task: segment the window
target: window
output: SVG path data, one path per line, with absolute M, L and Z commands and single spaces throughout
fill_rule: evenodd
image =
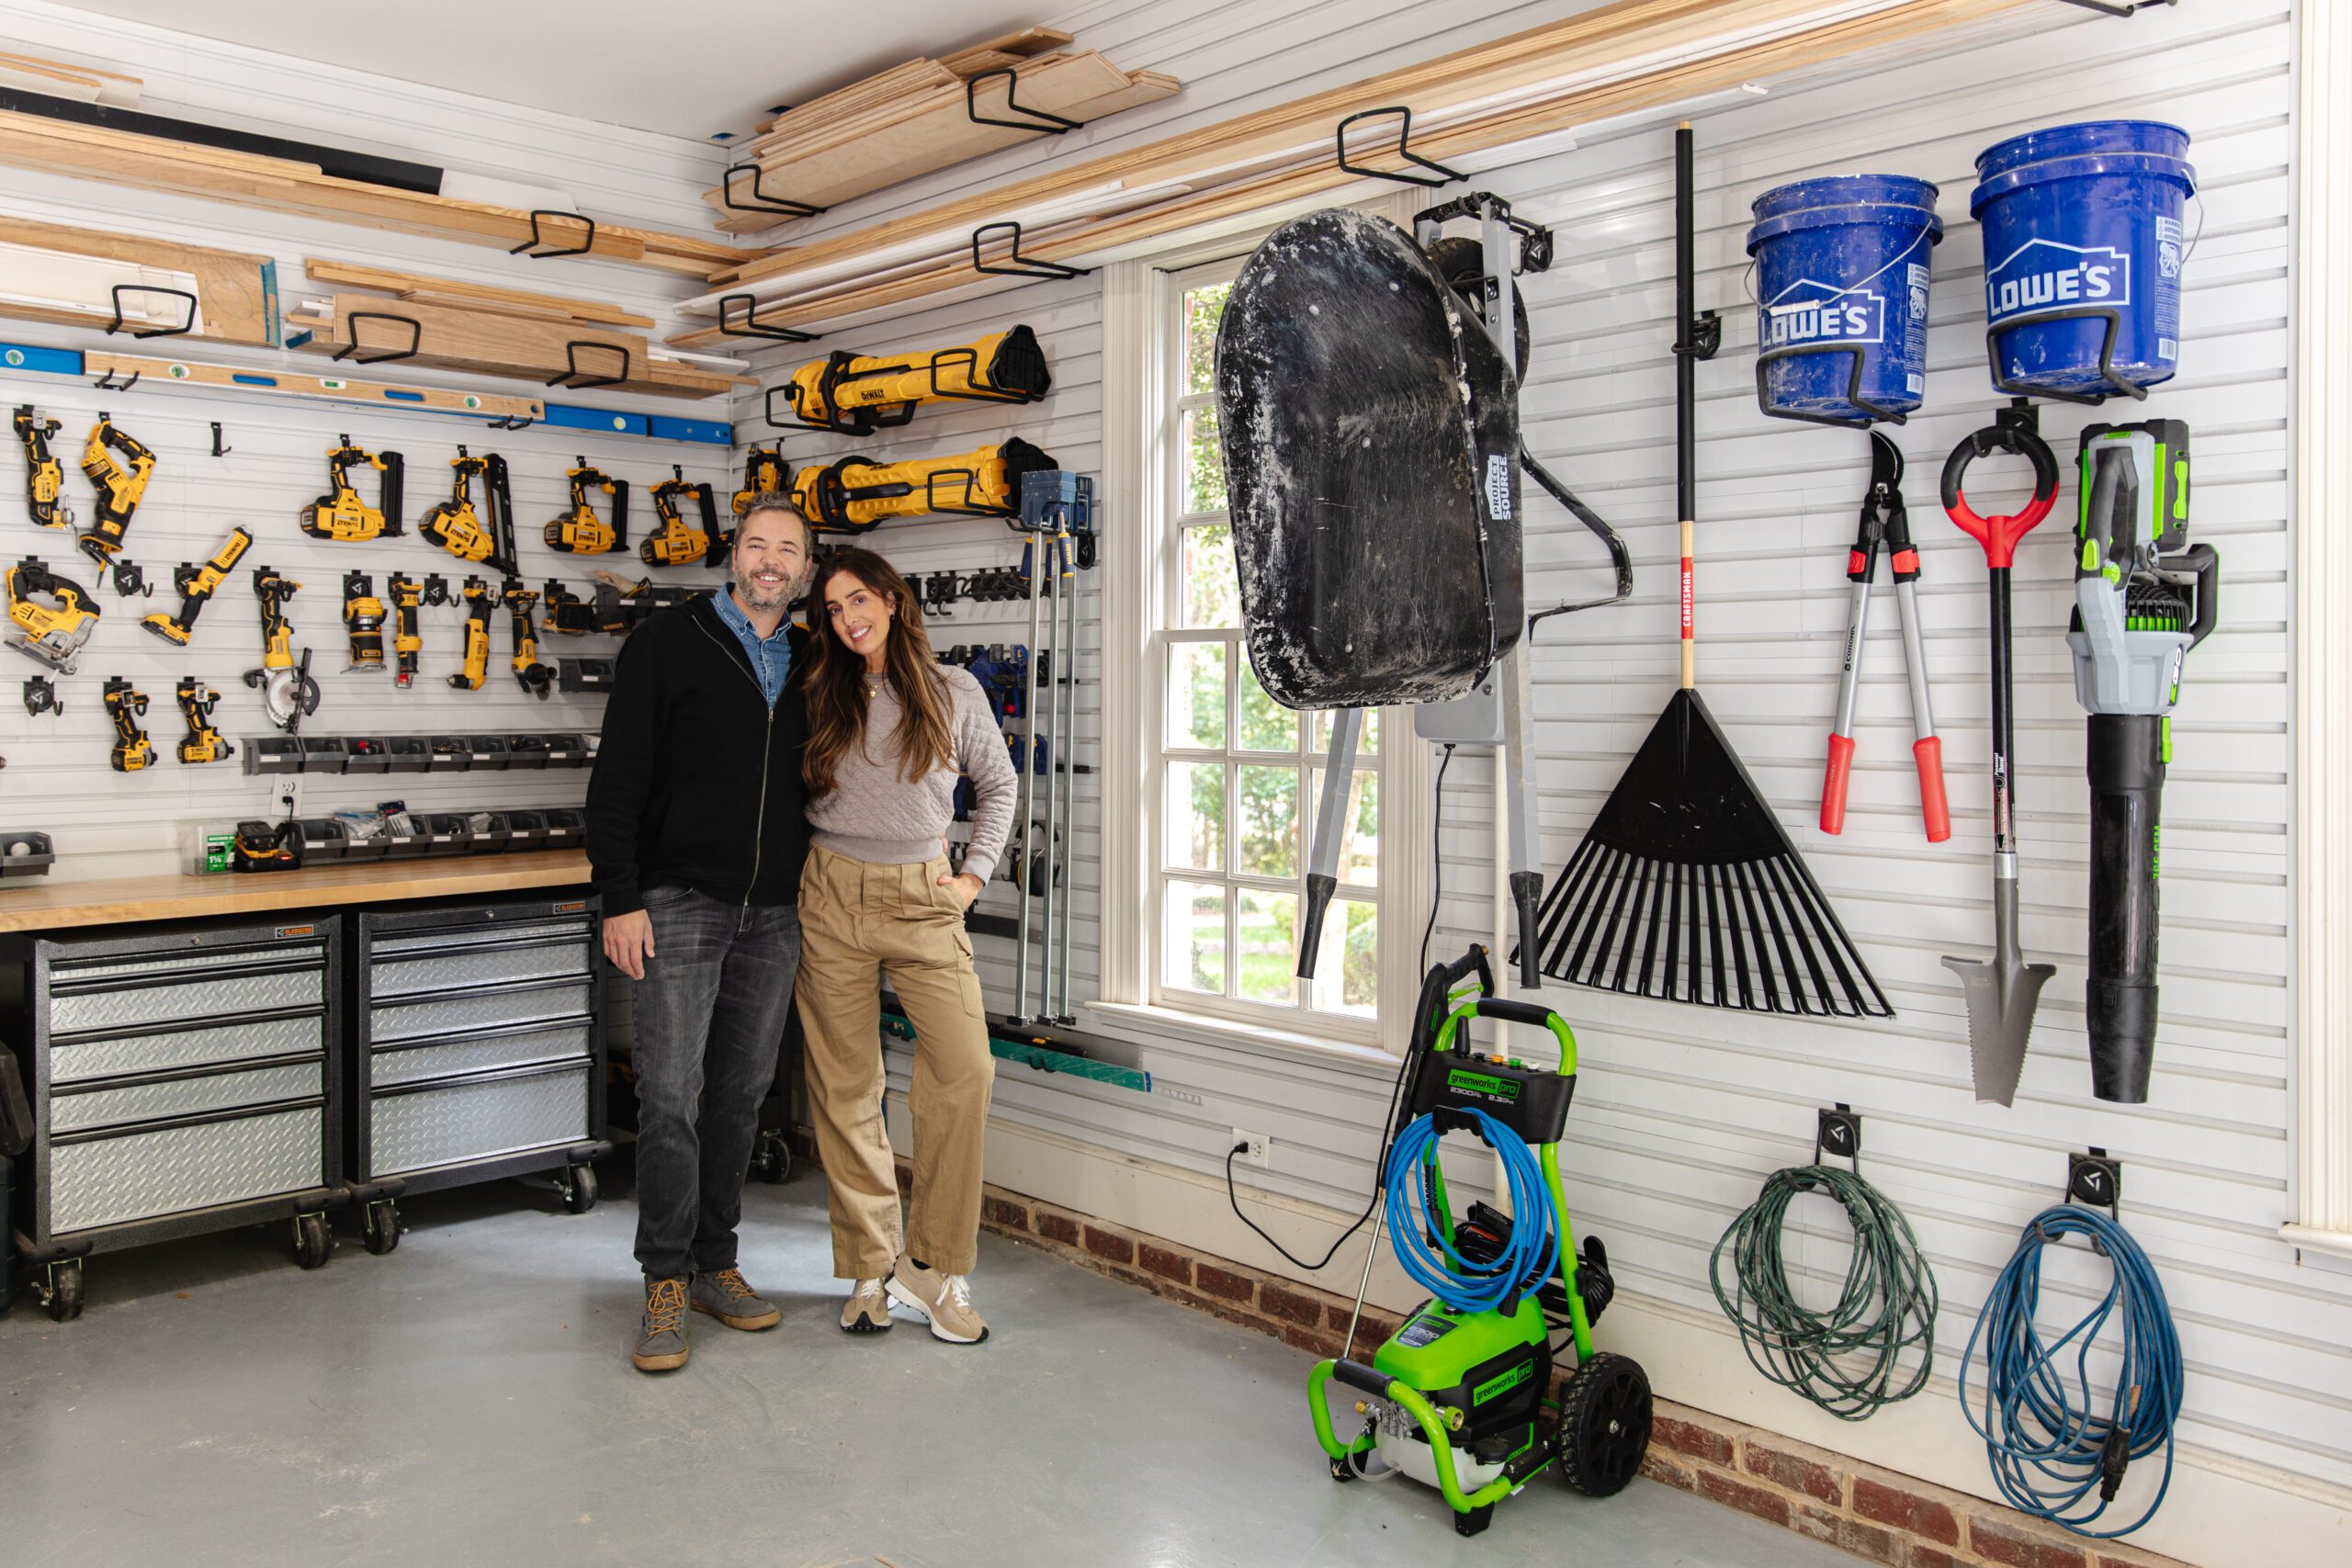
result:
M 1301 1033 L 1366 1043 L 1379 1039 L 1385 975 L 1409 974 L 1426 906 L 1427 867 L 1414 876 L 1385 819 L 1406 773 L 1424 790 L 1419 756 L 1400 761 L 1383 742 L 1401 722 L 1389 709 L 1366 713 L 1357 765 L 1347 783 L 1340 886 L 1325 918 L 1315 978 L 1294 979 L 1307 863 L 1323 784 L 1329 715 L 1295 713 L 1274 703 L 1254 678 L 1242 633 L 1214 389 L 1216 324 L 1241 257 L 1176 272 L 1150 268 L 1136 303 L 1138 355 L 1149 368 L 1139 401 L 1136 487 L 1146 491 L 1156 567 L 1140 577 L 1139 610 L 1149 633 L 1136 639 L 1128 715 L 1144 780 L 1134 809 L 1138 886 L 1133 932 L 1119 931 L 1119 901 L 1106 903 L 1106 943 L 1129 939 L 1137 947 L 1134 994 L 1124 998 L 1181 1012 L 1277 1022 Z M 1112 684 L 1111 727 L 1119 725 L 1120 685 Z M 1388 1010 L 1399 1018 L 1409 1010 L 1409 994 Z M 1106 829 L 1121 819 L 1106 800 Z M 1411 858 L 1427 861 L 1425 839 Z

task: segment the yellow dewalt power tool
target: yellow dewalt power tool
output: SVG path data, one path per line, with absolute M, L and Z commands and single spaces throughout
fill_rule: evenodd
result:
M 397 689 L 410 690 L 418 671 L 422 645 L 419 611 L 424 599 L 424 585 L 414 579 L 397 573 L 388 576 L 387 584 L 394 623 L 394 682 Z
M 17 405 L 13 415 L 14 429 L 24 447 L 27 464 L 27 499 L 30 519 L 43 527 L 70 527 L 74 520 L 70 508 L 64 503 L 62 463 L 52 455 L 48 442 L 62 429 L 57 419 L 38 420 L 32 404 Z
M 684 481 L 682 466 L 673 466 L 673 478 L 655 485 L 651 497 L 659 525 L 658 532 L 641 542 L 638 549 L 641 559 L 650 566 L 679 566 L 704 558 L 710 550 L 718 532 L 715 495 L 710 483 Z M 680 499 L 691 496 L 698 504 L 701 525 L 698 530 L 689 525 L 680 509 Z
M 215 555 L 200 566 L 183 562 L 175 570 L 174 585 L 183 598 L 178 612 L 153 612 L 141 619 L 142 627 L 175 645 L 187 646 L 198 615 L 253 542 L 253 536 L 241 526 L 234 528 Z
M 1004 517 L 1018 515 L 1022 476 L 1059 468 L 1056 459 L 1033 445 L 1014 437 L 1000 446 L 950 457 L 882 464 L 852 457 L 826 466 L 808 466 L 797 474 L 791 494 L 803 517 L 816 529 L 831 532 L 865 532 L 887 519 L 934 513 Z
M 38 557 L 27 557 L 6 572 L 10 645 L 59 672 L 74 673 L 75 656 L 96 629 L 101 611 L 90 591 L 51 571 Z
M 507 575 L 517 571 L 507 464 L 498 453 L 473 457 L 462 445 L 452 462 L 454 479 L 453 497 L 428 509 L 420 523 L 419 533 L 462 561 L 485 564 Z M 470 487 L 475 478 L 482 479 L 487 520 L 475 510 Z
M 345 672 L 380 672 L 385 666 L 381 628 L 387 614 L 384 602 L 374 595 L 370 576 L 357 571 L 346 573 L 343 582 L 344 617 L 348 635 L 349 660 Z
M 253 579 L 259 612 L 264 651 L 263 666 L 244 673 L 246 685 L 260 690 L 270 722 L 293 735 L 302 716 L 317 711 L 321 689 L 309 672 L 311 651 L 305 649 L 298 658 L 292 648 L 292 630 L 284 608 L 302 585 L 278 574 L 266 565 L 256 568 Z
M 544 701 L 552 690 L 556 671 L 552 667 L 540 663 L 537 655 L 537 631 L 532 613 L 541 595 L 536 591 L 528 590 L 520 579 L 506 578 L 500 595 L 508 612 L 514 646 L 510 666 L 524 692 Z
M 1045 397 L 1052 380 L 1033 331 L 1023 324 L 970 343 L 916 354 L 869 356 L 839 352 L 799 368 L 781 389 L 800 421 L 808 426 L 857 436 L 909 423 L 918 404 L 943 399 L 1028 404 Z
M 298 513 L 302 531 L 315 537 L 344 542 L 365 542 L 380 536 L 400 537 L 405 533 L 401 520 L 404 486 L 404 457 L 394 450 L 374 455 L 353 444 L 348 434 L 339 436 L 339 446 L 327 451 L 332 490 Z M 378 505 L 369 507 L 351 481 L 350 469 L 363 464 L 379 470 Z
M 791 473 L 777 449 L 755 447 L 746 455 L 742 485 L 732 497 L 732 514 L 739 522 L 746 513 L 755 497 L 763 492 L 788 492 Z
M 129 680 L 114 676 L 106 681 L 101 698 L 114 724 L 119 738 L 109 752 L 109 762 L 114 771 L 121 773 L 142 771 L 153 761 L 153 749 L 139 720 L 148 709 L 149 698 L 135 690 Z
M 177 757 L 182 764 L 204 764 L 224 760 L 234 753 L 234 745 L 225 740 L 209 720 L 221 694 L 193 677 L 182 677 L 177 682 L 174 693 L 187 727 L 187 736 L 178 743 Z
M 97 491 L 96 512 L 93 526 L 79 536 L 80 548 L 101 565 L 109 564 L 121 547 L 128 527 L 157 464 L 153 449 L 112 424 L 108 414 L 102 411 L 87 439 L 80 467 Z M 115 457 L 117 451 L 130 464 L 127 470 Z
M 575 595 L 561 580 L 548 579 L 542 584 L 541 596 L 545 608 L 545 629 L 551 634 L 585 635 L 605 629 L 598 624 L 592 603 Z
M 567 514 L 545 525 L 544 536 L 548 547 L 561 553 L 599 554 L 624 550 L 628 546 L 627 516 L 629 489 L 628 482 L 604 474 L 580 457 L 569 473 L 571 507 Z M 599 516 L 590 498 L 591 490 L 601 490 L 612 502 L 609 520 Z
M 469 576 L 464 581 L 461 592 L 467 613 L 462 672 L 447 677 L 449 686 L 456 689 L 480 690 L 486 678 L 490 654 L 489 617 L 498 603 L 497 595 L 482 579 Z

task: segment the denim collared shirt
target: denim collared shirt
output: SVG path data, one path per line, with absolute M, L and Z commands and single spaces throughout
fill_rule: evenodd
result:
M 789 637 L 791 623 L 788 614 L 772 636 L 763 638 L 746 613 L 737 604 L 730 590 L 721 588 L 712 596 L 717 613 L 736 636 L 747 654 L 769 706 L 773 708 L 789 676 L 791 661 Z

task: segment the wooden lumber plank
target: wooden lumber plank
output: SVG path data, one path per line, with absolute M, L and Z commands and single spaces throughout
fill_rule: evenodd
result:
M 303 265 L 309 276 L 321 284 L 351 286 L 443 302 L 468 301 L 476 309 L 490 310 L 510 309 L 515 313 L 555 314 L 560 318 L 614 326 L 651 327 L 654 319 L 629 312 L 611 304 L 565 296 L 507 288 L 459 280 L 435 278 L 363 264 L 326 258 L 306 257 Z
M 202 315 L 201 330 L 192 335 L 216 341 L 275 347 L 278 342 L 273 258 L 256 254 L 232 252 L 146 237 L 0 216 L 0 242 L 194 275 Z
M 173 874 L 81 881 L 11 883 L 0 894 L 0 931 L 21 932 L 120 923 L 316 908 L 534 888 L 581 886 L 584 890 L 590 880 L 587 858 L 579 852 L 560 850 L 435 860 L 378 860 L 260 874 Z
M 16 64 L 37 66 L 54 72 L 121 85 L 133 97 L 143 85 L 143 79 L 138 76 L 78 62 L 62 61 L 16 51 L 0 51 L 0 60 Z
M 1775 37 L 1826 37 L 1849 30 L 1833 26 L 1841 9 L 1822 0 L 1621 0 L 1505 38 L 1132 149 L 1053 168 L 1038 175 L 801 247 L 796 255 L 742 265 L 738 285 L 942 231 L 965 232 L 1004 211 L 1136 178 L 1183 181 L 1243 159 L 1326 151 L 1338 120 L 1358 110 L 1408 102 L 1426 123 L 1439 111 L 1579 80 L 1602 81 L 1616 73 L 1656 75 L 1684 60 L 1747 58 Z M 1845 19 L 1867 31 L 1874 24 L 1894 36 L 1922 30 L 1924 17 L 1936 17 L 1935 26 L 2014 8 L 2032 0 L 1891 0 L 1885 7 Z
M 305 313 L 289 317 L 289 323 L 310 333 L 306 341 L 290 345 L 303 352 L 333 354 L 356 345 L 358 357 L 408 348 L 413 336 L 401 321 L 365 319 L 368 312 L 392 313 L 416 321 L 415 352 L 396 363 L 544 382 L 572 368 L 566 345 L 579 344 L 577 369 L 593 379 L 620 370 L 626 355 L 625 378 L 609 390 L 700 399 L 730 391 L 737 379 L 652 359 L 644 335 L 569 322 L 550 321 L 413 300 L 394 301 L 369 295 L 337 292 L 325 318 Z
M 378 379 L 165 358 L 146 354 L 96 349 L 84 353 L 86 374 L 126 380 L 138 376 L 141 386 L 186 385 L 254 393 L 476 415 L 486 419 L 521 417 L 536 420 L 544 417 L 544 401 L 536 398 L 421 387 Z
M 1073 42 L 1072 35 L 1049 27 L 1033 26 L 1013 30 L 940 58 L 940 63 L 961 76 L 972 73 L 967 67 L 970 59 L 975 56 L 1001 54 L 1024 57 L 1045 53 Z

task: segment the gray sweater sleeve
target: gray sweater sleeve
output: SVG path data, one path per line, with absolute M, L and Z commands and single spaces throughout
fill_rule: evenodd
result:
M 976 679 L 967 671 L 950 667 L 947 671 L 954 698 L 955 746 L 961 771 L 974 784 L 976 803 L 962 870 L 988 882 L 1002 855 L 1015 813 L 1019 777 L 1009 757 L 1006 740 Z

